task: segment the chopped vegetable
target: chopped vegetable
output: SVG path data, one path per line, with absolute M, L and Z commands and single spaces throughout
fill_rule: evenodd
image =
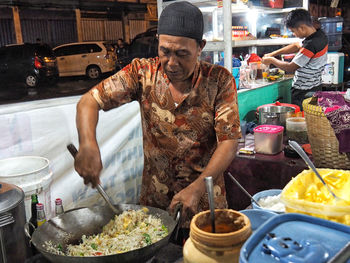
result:
M 168 230 L 166 226 L 163 224 L 162 225 L 162 230 L 167 234 L 168 234 Z
M 92 242 L 91 247 L 95 250 L 97 250 L 97 246 L 98 248 L 97 244 L 93 243 Z
M 144 238 L 147 245 L 153 244 L 152 243 L 151 238 L 149 234 L 145 233 L 143 233 Z
M 63 248 L 61 244 L 60 245 L 59 243 L 57 247 L 59 251 L 63 251 Z

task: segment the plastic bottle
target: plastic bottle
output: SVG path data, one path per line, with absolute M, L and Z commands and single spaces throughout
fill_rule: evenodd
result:
M 46 222 L 46 217 L 44 209 L 44 205 L 42 203 L 38 203 L 37 205 L 36 203 L 37 215 L 37 226 L 39 227 Z
M 55 201 L 55 215 L 57 216 L 64 213 L 63 205 L 62 203 L 62 199 L 58 198 L 56 198 Z

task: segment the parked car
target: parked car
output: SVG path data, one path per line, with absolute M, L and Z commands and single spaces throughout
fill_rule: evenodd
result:
M 158 56 L 158 47 L 157 28 L 151 28 L 144 32 L 139 34 L 138 33 L 127 48 L 126 56 L 122 57 L 117 57 L 117 61 L 116 68 L 118 70 L 122 68 L 131 62 L 135 58 L 147 58 L 154 57 Z
M 91 79 L 95 79 L 100 77 L 102 73 L 113 72 L 115 68 L 116 57 L 113 50 L 112 46 L 103 42 L 78 42 L 76 43 L 71 43 L 58 46 L 53 49 L 54 53 L 57 58 L 59 74 L 60 77 L 65 76 L 74 76 L 85 75 Z
M 34 88 L 38 86 L 40 82 L 47 81 L 52 83 L 57 80 L 58 76 L 57 62 L 52 50 L 47 44 L 37 44 L 25 43 L 23 44 L 7 45 L 0 48 L 0 79 L 2 83 L 10 84 L 13 83 L 25 83 L 26 87 Z

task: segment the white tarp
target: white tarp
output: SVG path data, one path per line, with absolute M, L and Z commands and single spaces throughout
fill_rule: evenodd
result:
M 50 167 L 53 173 L 53 181 L 51 187 L 51 206 L 53 211 L 55 198 L 60 197 L 63 201 L 65 210 L 77 207 L 104 204 L 104 200 L 99 195 L 96 190 L 84 185 L 82 179 L 75 171 L 72 157 L 66 148 L 67 144 L 72 143 L 78 148 L 78 138 L 75 121 L 76 105 L 80 96 L 69 97 L 29 102 L 0 106 L 0 159 L 19 156 L 30 155 L 45 157 L 50 160 Z M 97 129 L 97 137 L 100 148 L 104 167 L 101 176 L 101 183 L 103 187 L 115 203 L 138 203 L 143 166 L 142 133 L 139 105 L 136 101 L 107 112 L 100 111 L 99 122 Z

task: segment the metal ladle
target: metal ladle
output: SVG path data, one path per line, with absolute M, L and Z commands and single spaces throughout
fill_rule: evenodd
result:
M 329 187 L 318 172 L 316 168 L 310 159 L 299 144 L 295 141 L 291 141 L 290 139 L 289 144 L 299 155 L 300 155 L 307 165 L 311 168 L 322 183 L 326 188 L 332 195 L 335 199 L 344 201 L 346 200 L 343 200 L 337 196 L 335 194 Z
M 110 198 L 99 183 L 98 185 L 97 183 L 96 188 L 100 194 L 106 202 L 112 211 L 116 214 L 120 214 L 120 211 L 113 205 L 111 200 Z M 73 157 L 74 158 L 75 158 L 78 152 L 76 148 L 73 144 L 69 144 L 68 146 L 67 144 L 67 148 Z
M 204 181 L 205 179 L 206 189 L 207 189 L 209 202 L 210 214 L 212 229 L 212 233 L 215 233 L 215 215 L 214 204 L 213 187 L 213 179 L 210 175 L 210 177 L 205 177 Z
M 254 202 L 259 208 L 260 206 L 260 205 L 248 192 L 234 177 L 229 171 L 228 174 L 232 180 L 233 181 L 234 181 L 239 188 Z

